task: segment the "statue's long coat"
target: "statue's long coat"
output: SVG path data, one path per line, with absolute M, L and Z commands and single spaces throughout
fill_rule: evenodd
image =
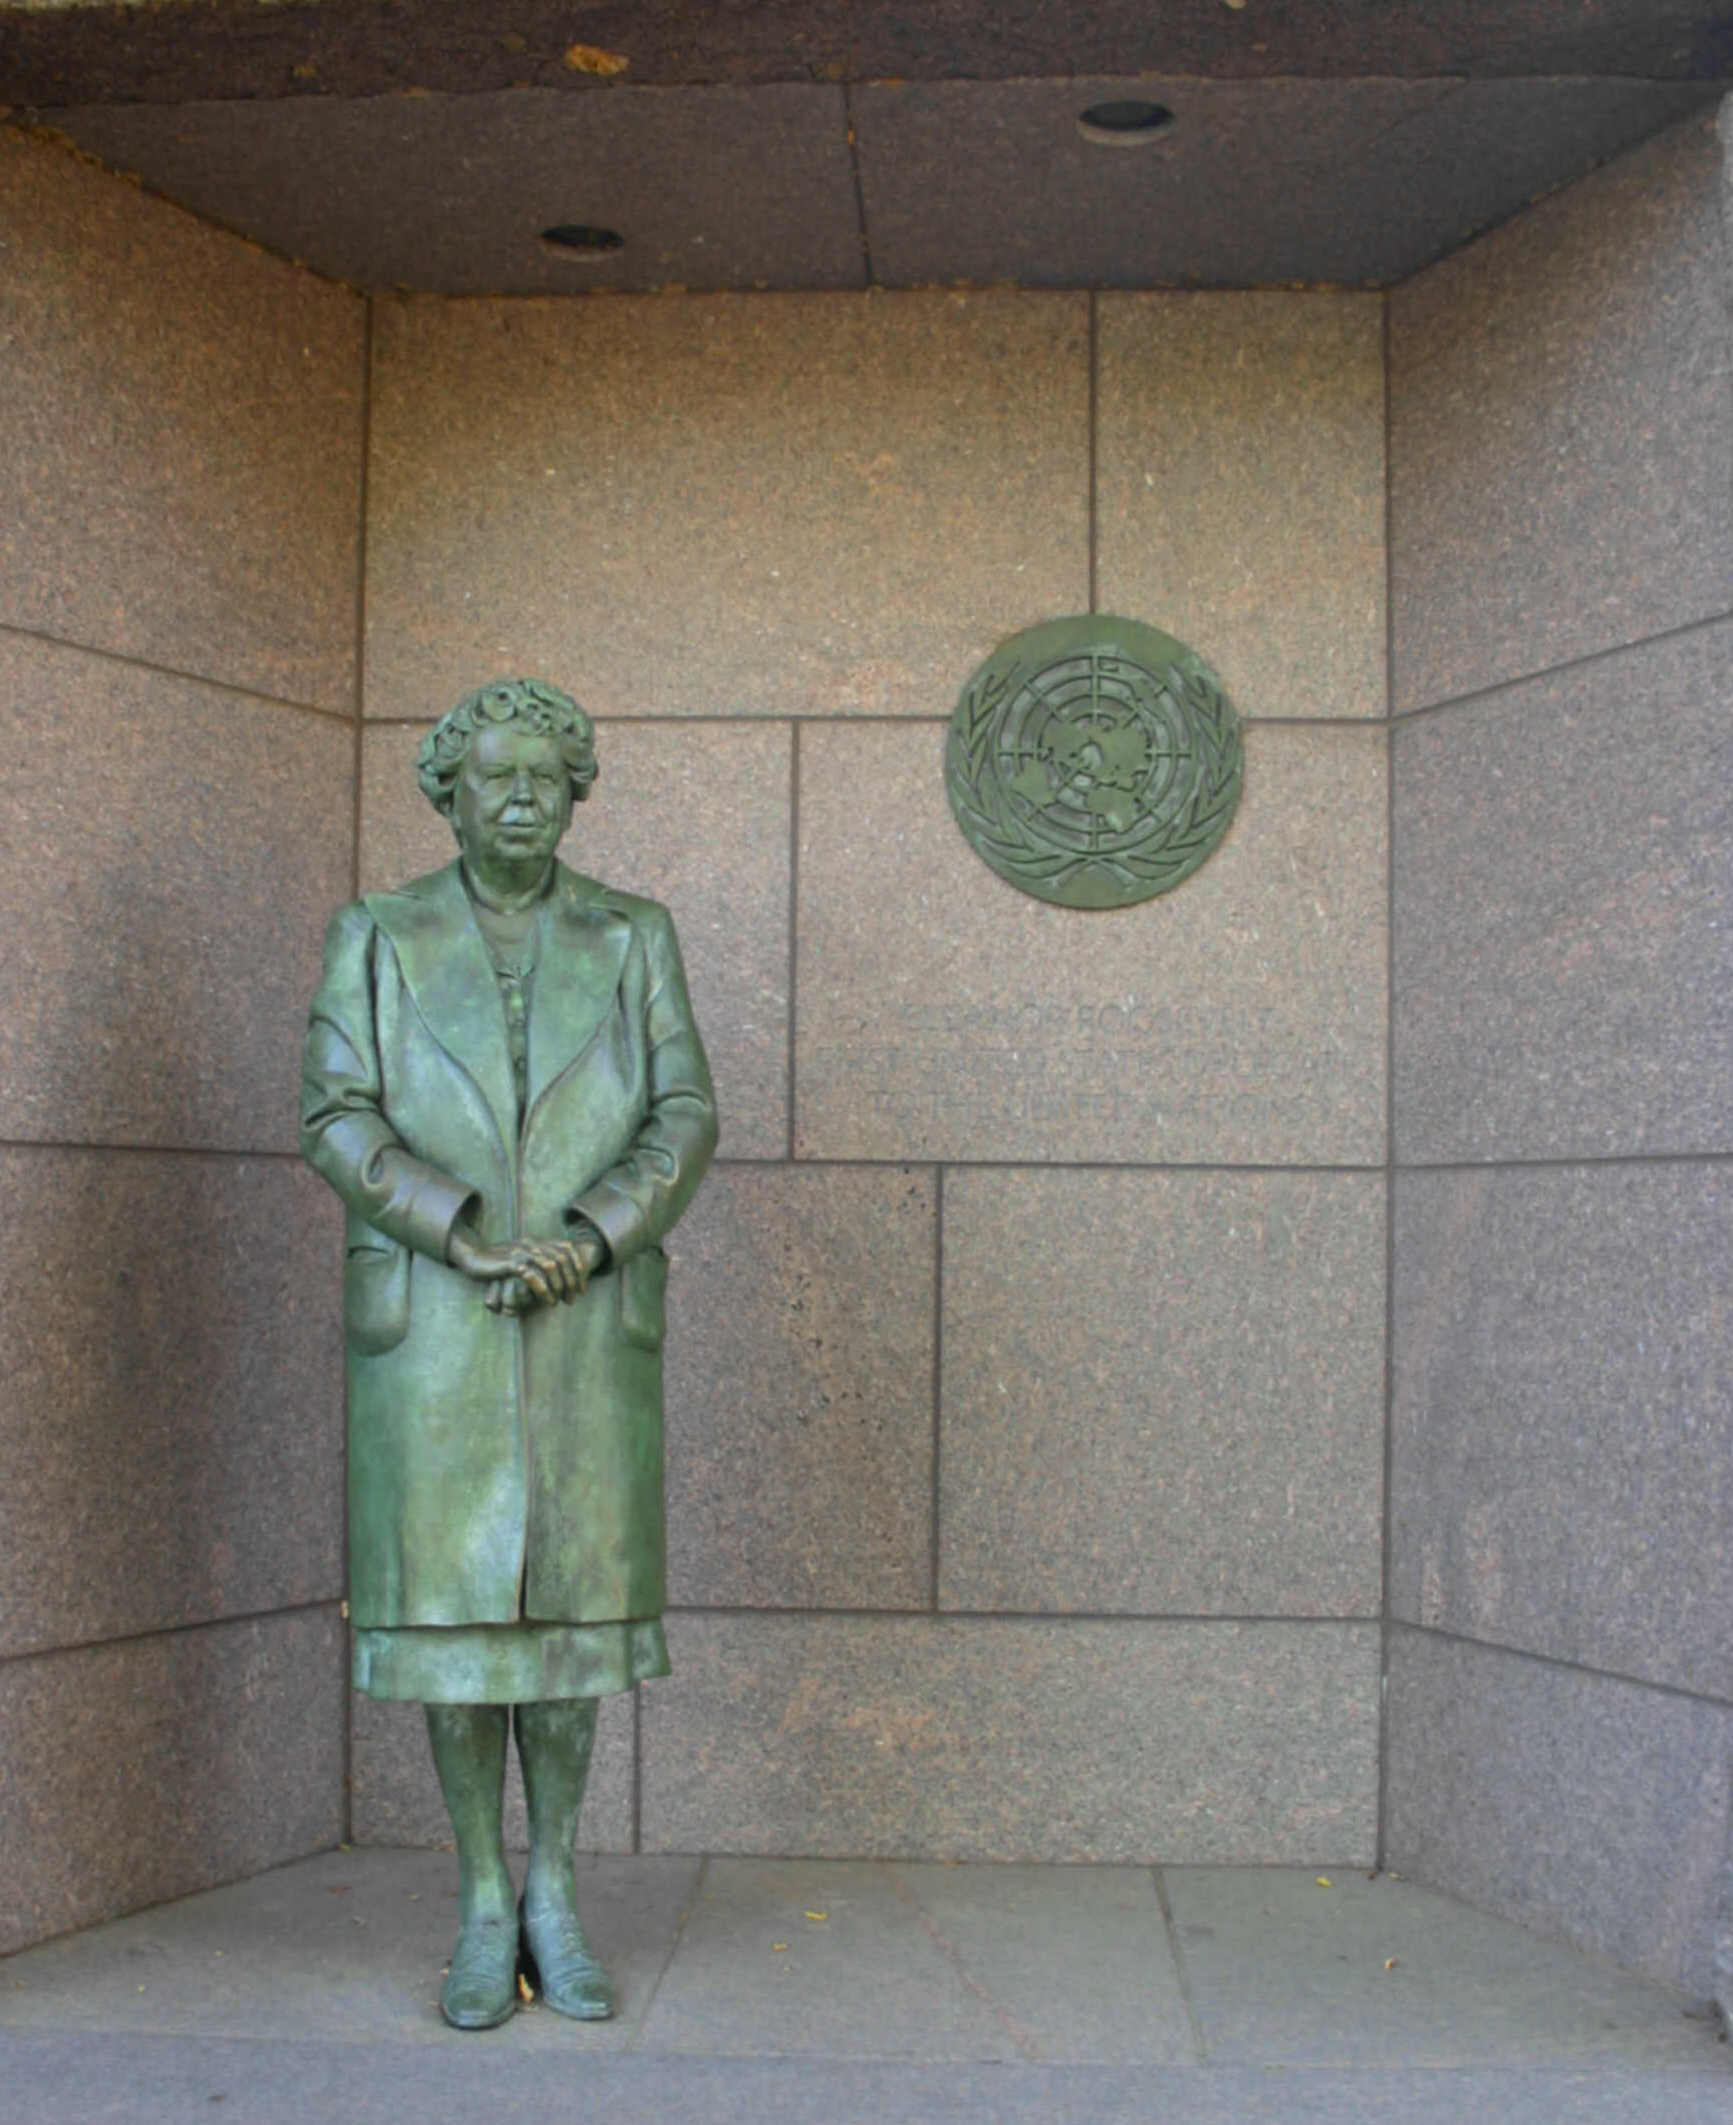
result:
M 332 921 L 305 1051 L 302 1151 L 349 1207 L 345 1294 L 349 1382 L 350 1614 L 360 1627 L 655 1618 L 664 1605 L 661 1350 L 666 1261 L 658 1243 L 687 1205 L 715 1147 L 716 1121 L 708 1068 L 689 1004 L 672 921 L 664 908 L 577 876 L 562 865 L 542 908 L 530 1013 L 527 1095 L 521 1129 L 497 979 L 456 865 L 345 907 Z M 607 1238 L 612 1261 L 581 1298 L 515 1318 L 486 1309 L 481 1286 L 444 1262 L 450 1227 L 465 1211 L 484 1240 L 560 1236 L 585 1217 Z

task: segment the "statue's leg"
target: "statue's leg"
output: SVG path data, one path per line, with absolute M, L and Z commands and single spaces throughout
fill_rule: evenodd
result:
M 427 1704 L 425 1710 L 439 1780 L 456 1839 L 459 1866 L 460 1932 L 441 1999 L 442 2012 L 454 2028 L 492 2028 L 515 2011 L 518 1933 L 513 1906 L 513 1887 L 503 1848 L 502 1803 L 509 1716 L 506 1706 Z
M 523 1770 L 531 1843 L 522 1918 L 526 1962 L 547 2006 L 578 2019 L 605 2019 L 613 2013 L 613 1994 L 606 1973 L 591 1953 L 577 1918 L 573 1847 L 596 1728 L 597 1702 L 591 1697 L 520 1704 L 515 1709 L 516 1732 Z

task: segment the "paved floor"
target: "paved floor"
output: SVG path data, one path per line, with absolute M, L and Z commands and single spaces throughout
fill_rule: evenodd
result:
M 1675 1997 L 1395 1878 L 1283 1870 L 1008 1867 L 662 1858 L 587 1861 L 581 1873 L 585 1919 L 620 1988 L 619 2018 L 586 2028 L 532 2007 L 497 2032 L 459 2037 L 439 2021 L 436 1990 L 455 1927 L 455 1863 L 446 1855 L 372 1850 L 332 1853 L 0 1961 L 0 2119 L 233 2125 L 606 2119 L 606 2125 L 854 2125 L 1116 2125 L 1122 2120 L 1204 2125 L 1733 2125 L 1733 2052 Z

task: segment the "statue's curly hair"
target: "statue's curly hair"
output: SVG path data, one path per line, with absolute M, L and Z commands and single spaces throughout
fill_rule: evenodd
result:
M 435 808 L 448 818 L 452 812 L 456 787 L 472 740 L 481 725 L 520 722 L 535 733 L 558 739 L 575 804 L 586 800 L 598 774 L 592 719 L 571 697 L 543 681 L 519 678 L 493 681 L 469 693 L 435 724 L 418 749 L 417 771 L 420 788 Z

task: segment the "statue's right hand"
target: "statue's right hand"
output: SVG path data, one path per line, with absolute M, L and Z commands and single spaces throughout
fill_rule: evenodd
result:
M 515 1274 L 517 1266 L 513 1247 L 494 1246 L 480 1240 L 470 1228 L 460 1221 L 453 1226 L 447 1241 L 447 1261 L 465 1275 L 479 1281 L 491 1281 Z

